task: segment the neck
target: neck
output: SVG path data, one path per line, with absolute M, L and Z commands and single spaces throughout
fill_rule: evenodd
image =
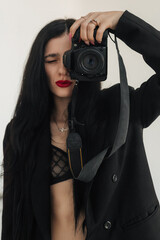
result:
M 62 98 L 55 96 L 54 97 L 54 108 L 52 112 L 51 119 L 51 121 L 54 121 L 58 123 L 63 123 L 67 121 L 68 117 L 68 105 L 71 99 L 72 98 L 67 97 L 69 98 Z

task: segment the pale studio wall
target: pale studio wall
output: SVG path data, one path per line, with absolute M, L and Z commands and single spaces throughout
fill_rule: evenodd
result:
M 0 17 L 1 40 L 0 49 L 1 56 L 0 59 L 1 72 L 0 87 L 0 143 L 0 162 L 2 162 L 3 157 L 2 146 L 2 142 L 6 125 L 11 118 L 13 113 L 19 92 L 22 75 L 25 63 L 32 43 L 39 30 L 46 24 L 56 18 L 71 17 L 78 18 L 85 15 L 89 12 L 94 11 L 127 10 L 140 17 L 155 27 L 160 30 L 160 16 L 159 14 L 160 4 L 159 0 L 146 1 L 144 0 L 136 0 L 132 1 L 126 0 L 119 0 L 111 1 L 101 0 L 95 1 L 87 0 L 61 0 L 57 1 L 45 0 L 17 0 L 11 1 L 7 0 L 3 1 L 1 0 Z M 160 165 L 160 151 L 159 147 L 160 139 L 160 116 L 150 127 L 144 130 L 144 142 L 149 164 L 158 198 L 160 199 L 160 177 L 159 173 Z M 119 47 L 127 69 L 128 81 L 129 85 L 137 88 L 154 73 L 152 69 L 146 65 L 141 56 L 127 47 L 124 43 L 119 40 Z M 103 83 L 103 87 L 108 87 L 118 82 L 119 82 L 119 77 L 117 59 L 117 54 L 115 48 L 114 43 L 109 40 L 109 68 L 108 79 Z M 3 182 L 1 178 L 0 191 L 2 195 Z

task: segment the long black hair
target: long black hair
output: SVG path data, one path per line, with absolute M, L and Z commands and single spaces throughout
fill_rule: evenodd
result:
M 22 203 L 30 198 L 30 181 L 34 170 L 35 162 L 29 162 L 27 155 L 32 142 L 41 127 L 42 129 L 49 120 L 51 112 L 54 106 L 52 94 L 49 88 L 44 66 L 44 51 L 46 45 L 50 39 L 60 36 L 65 33 L 69 33 L 69 29 L 75 20 L 73 19 L 58 19 L 47 24 L 38 34 L 31 48 L 27 62 L 25 67 L 20 91 L 10 126 L 10 133 L 9 140 L 4 146 L 4 158 L 3 162 L 5 179 L 10 179 L 5 181 L 4 190 L 4 195 L 7 191 L 8 185 L 11 184 L 17 173 L 20 172 L 20 177 L 17 181 L 17 185 L 13 186 L 18 189 L 16 193 L 18 201 L 17 207 L 18 211 L 17 210 L 18 215 L 13 215 L 13 219 L 11 219 L 17 223 L 17 232 L 14 233 L 14 240 L 18 240 L 23 239 L 27 240 L 31 238 L 30 233 L 25 234 L 24 228 L 22 231 L 22 225 L 26 227 L 31 224 L 32 215 L 32 211 L 26 213 L 28 216 L 29 222 L 25 222 L 21 221 L 26 217 L 21 215 L 25 214 L 25 204 Z M 95 111 L 94 104 L 101 88 L 100 82 L 79 82 L 78 87 L 78 93 L 76 107 L 76 117 L 78 121 L 85 123 L 85 127 L 77 127 L 77 131 L 80 133 L 84 147 L 84 154 L 86 161 L 89 156 L 89 150 L 91 147 L 89 145 L 91 134 L 94 136 L 94 129 L 89 133 L 87 129 L 94 123 L 94 119 L 89 119 L 92 115 L 90 113 Z M 75 227 L 77 224 L 77 220 L 81 206 L 83 203 L 77 196 L 77 208 L 75 216 Z M 75 181 L 75 191 L 80 194 L 82 190 L 80 182 Z M 27 178 L 24 175 L 25 169 L 28 169 Z M 67 110 L 70 111 L 70 103 Z M 27 206 L 27 209 L 31 209 L 31 207 Z M 13 164 L 7 164 L 11 162 Z M 26 203 L 29 205 L 30 202 Z M 89 121 L 91 125 L 89 126 Z

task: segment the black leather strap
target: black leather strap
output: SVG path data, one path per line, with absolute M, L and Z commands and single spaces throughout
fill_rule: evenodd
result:
M 101 164 L 105 157 L 109 158 L 112 155 L 125 143 L 127 135 L 129 123 L 130 106 L 129 95 L 129 89 L 127 81 L 126 71 L 123 60 L 120 54 L 117 41 L 116 34 L 115 37 L 115 43 L 117 51 L 119 64 L 120 78 L 120 95 L 121 93 L 120 110 L 119 122 L 118 124 L 117 133 L 112 147 L 108 147 L 94 157 L 85 164 L 79 173 L 75 171 L 74 178 L 81 181 L 85 182 L 89 182 L 93 179 L 97 172 Z M 73 145 L 70 153 L 70 157 L 71 165 L 74 166 L 73 173 L 75 168 L 76 169 L 76 162 L 81 161 L 80 156 L 80 150 L 81 149 L 77 148 L 79 144 L 75 144 L 75 147 L 73 151 Z M 76 123 L 76 119 L 74 118 L 75 102 L 76 98 L 75 96 L 77 93 L 77 87 L 76 89 L 73 93 L 73 97 L 72 114 L 72 127 L 73 127 L 72 131 L 74 131 L 74 124 Z M 68 146 L 69 148 L 69 143 Z M 79 156 L 79 161 L 78 159 Z M 75 176 L 78 175 L 77 177 Z

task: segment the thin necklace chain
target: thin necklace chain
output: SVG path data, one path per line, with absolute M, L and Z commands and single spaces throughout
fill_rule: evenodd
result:
M 69 130 L 68 126 L 67 128 L 64 128 L 66 123 L 68 119 L 67 119 L 64 124 L 64 127 L 60 128 L 59 129 L 58 125 L 56 121 L 55 122 L 59 131 L 61 132 L 68 131 Z
M 55 121 L 57 128 L 61 133 L 68 131 L 69 130 L 68 126 L 67 128 L 64 128 L 66 123 L 68 119 L 67 119 L 64 124 L 64 127 L 60 128 L 59 128 L 57 123 L 55 119 Z M 61 143 L 56 141 L 51 137 L 52 141 L 53 141 L 60 144 L 66 144 L 66 142 Z

